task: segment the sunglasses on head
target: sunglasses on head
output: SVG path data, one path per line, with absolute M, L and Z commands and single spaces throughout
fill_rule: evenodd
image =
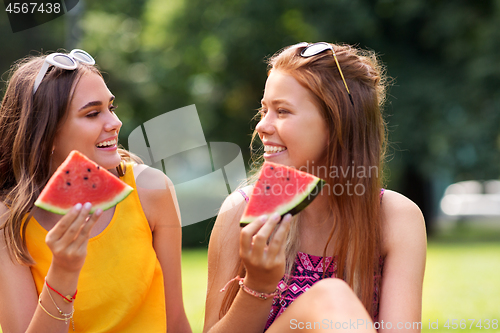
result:
M 86 52 L 82 50 L 78 49 L 73 49 L 69 54 L 59 53 L 53 53 L 49 55 L 45 58 L 45 61 L 36 78 L 33 89 L 33 95 L 35 94 L 39 86 L 51 65 L 64 69 L 69 70 L 73 70 L 77 68 L 77 62 L 78 62 L 90 65 L 94 65 L 95 61 L 93 57 Z
M 296 44 L 295 47 L 306 47 L 301 51 L 300 56 L 306 58 L 311 57 L 319 54 L 327 50 L 331 50 L 339 72 L 347 92 L 352 105 L 354 106 L 354 103 L 351 94 L 347 85 L 342 71 L 334 50 L 332 46 L 325 42 L 319 42 L 312 44 L 305 42 L 301 42 L 303 43 Z

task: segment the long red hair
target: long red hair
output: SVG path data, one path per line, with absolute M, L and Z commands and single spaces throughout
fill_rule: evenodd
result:
M 293 46 L 283 49 L 270 58 L 268 62 L 270 70 L 278 70 L 292 76 L 303 86 L 310 91 L 327 125 L 329 137 L 326 149 L 326 157 L 328 169 L 324 191 L 329 191 L 328 200 L 330 212 L 334 222 L 329 239 L 324 248 L 324 258 L 328 255 L 336 257 L 337 270 L 336 275 L 346 281 L 356 293 L 367 310 L 373 317 L 375 310 L 373 303 L 374 288 L 379 288 L 379 279 L 374 277 L 380 272 L 379 261 L 381 254 L 381 213 L 379 197 L 382 185 L 382 171 L 386 142 L 386 126 L 382 115 L 381 108 L 385 100 L 386 82 L 383 69 L 373 52 L 358 49 L 351 46 L 332 44 L 353 99 L 353 105 L 350 100 L 331 51 L 326 51 L 308 58 L 301 57 L 300 53 L 305 46 Z M 297 228 L 292 227 L 287 246 L 287 272 L 291 273 L 297 250 Z M 227 292 L 220 310 L 221 318 L 228 311 L 238 291 L 235 283 Z M 235 270 L 241 277 L 245 273 L 242 263 Z M 333 253 L 326 253 L 328 245 L 334 238 Z M 350 186 L 351 190 L 350 194 L 345 189 Z M 257 133 L 253 133 L 252 144 Z

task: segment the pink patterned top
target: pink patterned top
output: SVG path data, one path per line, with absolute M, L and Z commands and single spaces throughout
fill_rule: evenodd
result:
M 279 282 L 277 287 L 281 291 L 280 295 L 274 296 L 273 304 L 268 317 L 264 332 L 269 328 L 276 318 L 280 316 L 293 301 L 310 288 L 315 283 L 322 279 L 324 269 L 322 256 L 316 256 L 308 254 L 302 252 L 298 252 L 295 261 L 294 268 L 287 283 L 284 276 Z M 374 321 L 378 321 L 380 292 L 379 287 L 382 274 L 383 264 L 383 258 L 379 259 L 379 271 L 374 276 L 374 294 L 373 298 L 374 310 Z M 327 271 L 324 278 L 336 277 L 337 267 L 335 259 L 331 265 L 332 257 L 325 257 L 325 264 Z M 248 203 L 249 198 L 244 191 L 238 190 Z M 381 201 L 385 190 L 381 188 L 380 197 Z
M 302 252 L 298 252 L 295 261 L 294 269 L 287 284 L 283 277 L 278 284 L 278 288 L 281 292 L 281 298 L 279 295 L 274 298 L 273 303 L 265 328 L 266 331 L 278 316 L 279 317 L 294 300 L 309 289 L 315 283 L 322 279 L 324 269 L 322 256 L 316 256 L 308 254 Z M 379 284 L 382 272 L 383 262 L 382 257 L 380 260 L 380 271 L 374 277 L 374 283 L 375 287 L 373 300 L 374 306 L 375 321 L 378 321 L 379 294 Z M 337 267 L 335 260 L 331 265 L 332 257 L 325 257 L 325 263 L 327 270 L 324 278 L 332 277 L 336 277 Z
M 308 254 L 302 252 L 298 252 L 295 261 L 294 268 L 287 284 L 285 280 L 285 277 L 281 279 L 277 286 L 281 293 L 281 297 L 279 295 L 274 298 L 273 303 L 265 328 L 264 332 L 267 330 L 277 317 L 281 315 L 292 302 L 303 293 L 309 289 L 312 285 L 322 279 L 324 269 L 322 256 L 316 256 Z M 379 287 L 382 274 L 383 264 L 383 258 L 379 259 L 379 271 L 374 276 L 374 295 L 373 299 L 374 309 L 374 321 L 378 321 L 379 304 L 380 292 Z M 327 268 L 324 278 L 336 277 L 337 267 L 335 259 L 331 265 L 332 257 L 326 257 L 324 261 Z M 381 188 L 380 197 L 381 201 L 385 190 Z

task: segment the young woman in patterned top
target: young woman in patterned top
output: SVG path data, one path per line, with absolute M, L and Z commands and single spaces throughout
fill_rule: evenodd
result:
M 319 196 L 303 211 L 295 217 L 285 216 L 280 223 L 278 214 L 262 217 L 241 230 L 238 223 L 246 204 L 245 196 L 250 192 L 250 186 L 230 195 L 223 205 L 213 230 L 209 248 L 209 273 L 204 332 L 272 332 L 337 330 L 362 332 L 389 329 L 402 329 L 408 332 L 420 332 L 422 289 L 426 251 L 425 225 L 419 208 L 407 198 L 395 192 L 382 190 L 381 178 L 386 134 L 381 108 L 385 98 L 385 82 L 382 69 L 373 53 L 347 46 L 324 43 L 302 43 L 282 49 L 269 60 L 270 68 L 260 111 L 260 119 L 253 137 L 258 136 L 264 147 L 264 159 L 306 171 L 324 179 L 326 184 Z M 237 275 L 241 283 L 230 282 Z

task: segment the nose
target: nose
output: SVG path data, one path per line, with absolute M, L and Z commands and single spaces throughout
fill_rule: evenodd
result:
M 261 139 L 265 136 L 269 136 L 275 133 L 275 125 L 272 113 L 268 111 L 261 119 L 257 125 L 256 129 Z
M 105 131 L 109 132 L 114 131 L 119 132 L 120 129 L 122 125 L 122 123 L 118 117 L 114 112 L 109 112 L 107 118 L 106 117 L 106 122 L 104 127 Z

